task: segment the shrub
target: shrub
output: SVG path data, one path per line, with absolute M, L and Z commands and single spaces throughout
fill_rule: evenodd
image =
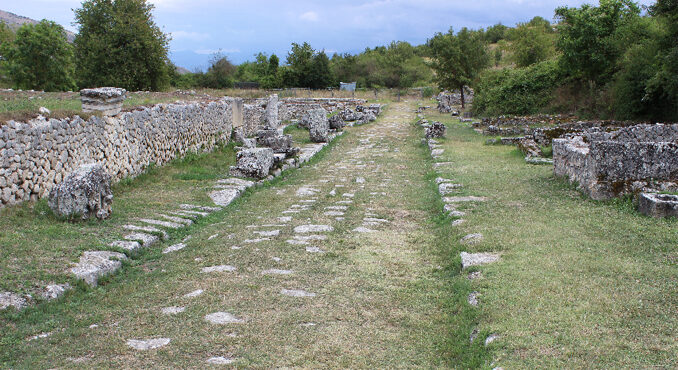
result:
M 524 114 L 533 114 L 543 109 L 550 102 L 553 90 L 564 83 L 564 74 L 559 67 L 557 60 L 548 60 L 526 68 L 513 70 L 507 69 L 498 71 L 494 70 L 488 70 L 482 73 L 476 85 L 473 108 L 474 112 L 479 115 Z

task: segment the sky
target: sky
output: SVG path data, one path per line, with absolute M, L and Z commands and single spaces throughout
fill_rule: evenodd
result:
M 207 68 L 211 56 L 218 52 L 228 56 L 231 61 L 238 64 L 253 59 L 256 53 L 277 54 L 283 62 L 292 43 L 309 42 L 315 50 L 324 50 L 330 57 L 334 53 L 358 53 L 366 48 L 386 45 L 393 41 L 406 41 L 414 45 L 422 44 L 437 32 L 446 32 L 452 27 L 457 30 L 463 27 L 484 28 L 500 22 L 509 26 L 540 16 L 552 21 L 555 7 L 563 6 L 576 7 L 593 1 L 577 0 L 339 0 L 326 1 L 292 0 L 273 1 L 269 0 L 149 0 L 155 5 L 154 20 L 163 31 L 171 35 L 170 58 L 175 64 L 193 71 Z M 0 9 L 38 20 L 47 19 L 55 21 L 73 32 L 77 32 L 72 10 L 80 7 L 82 0 L 0 0 Z M 640 5 L 651 5 L 654 0 L 640 0 Z

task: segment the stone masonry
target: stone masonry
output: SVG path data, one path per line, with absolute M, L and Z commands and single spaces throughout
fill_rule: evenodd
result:
M 678 124 L 670 125 L 656 124 L 658 125 L 638 125 L 624 128 L 611 132 L 592 132 L 553 140 L 554 171 L 556 175 L 566 177 L 572 182 L 577 182 L 584 193 L 597 200 L 610 198 L 625 194 L 647 191 L 667 190 L 674 191 L 678 186 Z

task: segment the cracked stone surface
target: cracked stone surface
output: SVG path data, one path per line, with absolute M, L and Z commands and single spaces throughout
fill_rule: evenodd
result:
M 335 229 L 332 226 L 328 225 L 302 225 L 294 228 L 294 232 L 297 233 L 306 233 L 327 232 L 331 232 Z
M 117 271 L 122 265 L 122 261 L 128 258 L 122 253 L 103 251 L 87 251 L 81 256 L 77 265 L 70 270 L 79 279 L 83 279 L 89 286 L 97 286 L 98 280 L 99 278 Z
M 185 311 L 185 307 L 172 306 L 170 307 L 166 307 L 161 310 L 162 313 L 166 315 L 173 315 L 181 313 Z
M 205 273 L 224 272 L 232 272 L 236 271 L 236 267 L 228 265 L 217 265 L 219 266 L 215 266 L 205 267 L 201 269 L 201 272 Z
M 314 297 L 317 295 L 314 293 L 308 292 L 304 290 L 292 289 L 282 289 L 280 293 L 287 296 L 296 297 Z
M 460 243 L 464 245 L 473 245 L 477 244 L 482 241 L 483 237 L 483 235 L 479 233 L 474 233 L 464 236 L 460 241 Z
M 215 313 L 209 314 L 205 316 L 205 320 L 213 324 L 219 325 L 234 324 L 244 323 L 244 320 L 233 315 L 227 312 L 217 312 Z
M 27 303 L 26 299 L 16 294 L 9 292 L 0 292 L 0 311 L 9 307 L 13 307 L 17 310 L 21 310 L 27 306 Z
M 493 263 L 498 261 L 501 257 L 497 254 L 491 253 L 473 253 L 461 252 L 460 254 L 462 261 L 462 267 L 465 268 Z
M 160 348 L 165 346 L 169 344 L 171 340 L 170 338 L 157 338 L 153 339 L 148 339 L 144 340 L 132 339 L 127 340 L 127 345 L 132 348 L 137 350 L 142 351 Z
M 161 252 L 164 254 L 166 254 L 178 251 L 185 248 L 186 246 L 186 244 L 182 243 L 177 243 L 166 248 Z

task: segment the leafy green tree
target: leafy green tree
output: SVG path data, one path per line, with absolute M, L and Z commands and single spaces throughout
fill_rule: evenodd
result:
M 131 90 L 158 90 L 163 88 L 169 83 L 169 72 L 168 53 L 169 37 L 154 23 L 152 13 L 153 5 L 144 0 L 87 0 L 82 3 L 82 7 L 75 10 L 75 16 L 79 31 L 74 41 L 77 64 L 77 72 L 78 82 L 81 87 L 108 86 L 122 87 Z
M 484 33 L 484 38 L 486 42 L 491 43 L 496 43 L 501 40 L 506 38 L 506 34 L 508 27 L 500 23 L 499 23 L 492 26 L 487 28 L 487 29 Z
M 616 41 L 617 37 L 617 32 L 624 24 L 635 21 L 640 15 L 640 9 L 635 3 L 629 0 L 600 0 L 598 7 L 586 4 L 578 8 L 558 7 L 555 13 L 558 20 L 558 39 L 556 45 L 558 50 L 562 52 L 561 67 L 575 78 L 581 78 L 590 82 L 592 86 L 605 84 L 609 80 L 615 71 L 619 57 L 623 54 L 624 50 Z
M 12 44 L 15 38 L 15 34 L 4 22 L 0 21 L 0 83 L 4 86 L 9 86 L 9 81 L 7 69 L 8 65 L 6 58 L 7 56 L 3 57 L 3 53 L 6 53 L 8 49 Z
M 678 0 L 658 0 L 650 9 L 651 14 L 664 26 L 665 32 L 662 36 L 658 38 L 658 50 L 655 65 L 656 67 L 655 72 L 648 82 L 645 99 L 663 107 L 662 114 L 658 116 L 664 119 L 674 120 L 678 120 Z
M 461 94 L 462 109 L 465 105 L 464 96 L 464 88 L 471 85 L 478 75 L 489 64 L 489 55 L 484 41 L 480 33 L 471 31 L 464 27 L 456 35 L 451 28 L 447 34 L 438 33 L 427 42 L 431 49 L 433 60 L 431 64 L 436 73 L 436 81 L 441 89 L 459 90 Z
M 316 52 L 306 41 L 301 45 L 293 42 L 292 48 L 287 57 L 288 68 L 284 70 L 283 78 L 285 86 L 296 87 L 319 88 L 324 88 L 330 85 L 333 80 L 330 65 L 330 61 L 324 51 Z
M 324 50 L 315 54 L 312 62 L 310 72 L 310 76 L 308 76 L 309 85 L 308 87 L 316 89 L 326 88 L 333 84 L 333 79 L 330 67 L 330 61 Z
M 75 90 L 73 54 L 72 46 L 68 43 L 65 31 L 61 26 L 51 21 L 43 20 L 37 24 L 25 24 L 18 29 L 14 42 L 3 42 L 0 54 L 7 59 L 7 69 L 9 77 L 18 88 L 51 91 Z
M 218 89 L 229 88 L 233 87 L 233 82 L 237 67 L 233 65 L 227 57 L 220 53 L 215 53 L 210 60 L 210 66 L 202 78 L 201 86 L 211 88 Z
M 513 41 L 510 47 L 513 59 L 518 67 L 526 67 L 545 60 L 554 54 L 554 35 L 549 24 L 537 23 L 535 24 L 528 23 L 524 24 L 520 24 L 511 31 Z

